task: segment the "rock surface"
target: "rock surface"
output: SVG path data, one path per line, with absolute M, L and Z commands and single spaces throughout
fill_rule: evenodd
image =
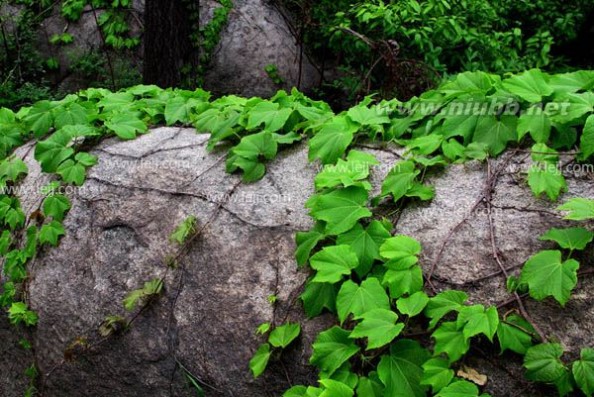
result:
M 290 89 L 297 86 L 301 91 L 308 92 L 319 84 L 320 76 L 305 54 L 301 55 L 301 49 L 291 31 L 282 11 L 272 5 L 272 2 L 264 0 L 234 0 L 234 6 L 229 15 L 229 21 L 222 33 L 220 42 L 214 52 L 212 61 L 205 76 L 204 88 L 216 94 L 234 93 L 244 96 L 270 96 L 280 89 Z M 200 3 L 201 26 L 205 26 L 212 16 L 213 10 L 221 5 L 217 1 L 208 0 Z M 266 65 L 273 65 L 277 68 L 279 77 L 283 80 L 282 84 L 275 83 L 265 72 Z
M 225 174 L 223 152 L 206 153 L 206 137 L 188 129 L 159 128 L 131 142 L 105 141 L 93 152 L 100 157 L 83 187 L 68 192 L 73 205 L 65 221 L 66 233 L 59 246 L 42 252 L 32 266 L 30 302 L 41 318 L 34 334 L 35 358 L 44 377 L 44 396 L 190 396 L 194 393 L 187 385 L 185 369 L 202 384 L 207 396 L 280 396 L 290 383 L 315 382 L 315 374 L 305 365 L 311 352 L 307 348 L 318 331 L 332 320 L 324 317 L 307 322 L 295 300 L 307 275 L 297 270 L 293 257 L 295 232 L 312 226 L 303 204 L 312 191 L 315 166 L 308 164 L 305 145 L 284 151 L 269 166 L 265 178 L 252 185 L 241 184 L 238 176 Z M 444 251 L 434 270 L 436 288 L 454 287 L 467 289 L 472 301 L 492 304 L 509 300 L 502 275 L 472 282 L 499 270 L 492 254 L 489 223 L 482 204 L 471 211 L 488 178 L 486 165 L 473 163 L 453 166 L 429 178 L 436 187 L 436 198 L 429 204 L 413 205 L 403 211 L 393 232 L 411 234 L 424 244 L 422 264 L 427 274 L 443 245 Z M 557 204 L 533 198 L 516 171 L 527 166 L 523 156 L 516 155 L 508 162 L 493 190 L 493 213 L 495 240 L 506 267 L 514 269 L 540 248 L 551 246 L 536 239 L 550 227 L 566 224 L 553 209 Z M 594 297 L 587 293 L 593 282 L 584 278 L 564 311 L 555 302 L 526 302 L 530 314 L 546 332 L 573 350 L 594 344 Z M 261 341 L 253 332 L 262 321 L 300 320 L 304 330 L 302 339 L 258 380 L 251 379 L 247 363 Z M 107 315 L 123 315 L 122 298 L 148 280 L 165 275 L 165 294 L 138 317 L 128 332 L 101 344 L 97 329 Z M 498 351 L 473 353 L 466 363 L 491 377 L 485 391 L 502 397 L 523 390 L 519 358 L 506 354 L 504 362 L 491 360 Z M 202 232 L 178 268 L 167 270 L 164 259 L 176 251 L 168 236 L 188 215 L 195 215 Z M 31 212 L 42 198 L 34 193 L 47 182 L 29 153 L 30 174 L 23 183 L 23 206 Z M 395 151 L 365 148 L 383 163 L 373 171 L 376 186 L 399 156 Z M 568 196 L 594 197 L 591 175 L 570 177 Z M 21 396 L 5 386 L 23 375 L 0 360 L 0 382 L 1 396 Z M 12 341 L 1 340 L 1 350 L 11 352 Z M 277 294 L 280 303 L 274 309 L 267 298 Z M 449 231 L 464 220 L 455 233 Z M 536 395 L 529 388 L 524 395 Z M 64 361 L 64 352 L 72 358 Z

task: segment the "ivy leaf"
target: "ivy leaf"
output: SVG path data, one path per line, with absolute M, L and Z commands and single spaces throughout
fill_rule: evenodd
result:
M 56 173 L 60 175 L 65 182 L 74 184 L 80 187 L 84 182 L 86 175 L 86 169 L 81 163 L 68 159 L 60 164 L 60 165 L 56 171 Z
M 53 114 L 52 110 L 56 107 L 52 103 L 46 100 L 38 102 L 32 106 L 30 110 L 24 119 L 26 125 L 28 130 L 33 132 L 36 138 L 38 138 L 48 133 L 54 122 Z
M 423 369 L 423 376 L 421 382 L 422 385 L 431 386 L 433 393 L 437 393 L 451 382 L 454 377 L 454 371 L 450 369 L 448 360 L 441 358 L 432 358 L 425 362 L 422 367 Z
M 581 350 L 580 359 L 574 362 L 572 366 L 572 371 L 575 381 L 581 390 L 588 396 L 592 396 L 594 393 L 594 349 L 590 348 L 585 348 Z
M 172 125 L 178 122 L 185 124 L 190 123 L 192 110 L 199 104 L 203 102 L 196 99 L 188 98 L 178 95 L 172 95 L 167 101 L 165 105 L 164 114 L 165 120 L 167 125 Z
M 339 369 L 335 371 L 329 379 L 341 382 L 346 385 L 353 389 L 355 388 L 358 382 L 358 375 L 353 372 L 351 365 L 348 361 L 339 368 Z M 327 378 L 324 373 L 320 373 L 319 377 L 322 379 Z
M 377 368 L 378 375 L 385 387 L 385 396 L 391 396 L 414 397 L 426 397 L 426 387 L 420 384 L 423 373 L 422 366 L 429 357 L 429 353 L 416 342 L 408 339 L 402 339 L 391 345 L 390 354 L 382 356 Z
M 360 377 L 359 380 L 356 391 L 356 395 L 359 397 L 384 397 L 384 392 L 383 394 L 384 389 L 383 385 L 377 376 L 376 372 L 369 373 L 369 377 Z
M 184 244 L 187 240 L 189 236 L 190 236 L 196 232 L 197 218 L 192 215 L 184 219 L 184 221 L 179 224 L 174 231 L 169 237 L 170 241 L 175 242 L 180 245 Z
M 358 260 L 356 255 L 350 246 L 346 245 L 339 245 L 326 247 L 310 258 L 310 266 L 314 269 L 318 271 L 311 282 L 322 282 L 335 283 L 341 280 L 343 276 L 350 275 L 352 270 L 358 266 Z
M 542 101 L 542 98 L 553 94 L 553 89 L 547 82 L 543 73 L 537 69 L 532 69 L 530 70 L 503 80 L 502 84 L 505 89 L 511 93 L 516 95 L 525 100 L 532 103 L 537 103 Z
M 279 109 L 280 104 L 268 101 L 262 101 L 251 109 L 248 114 L 248 121 L 246 127 L 249 131 L 257 128 L 264 123 L 264 129 L 269 132 L 275 132 L 283 128 L 293 111 L 292 109 L 286 108 Z
M 350 122 L 346 117 L 338 116 L 331 121 L 325 124 L 321 129 L 309 142 L 309 160 L 320 159 L 323 164 L 332 164 L 343 155 L 351 143 L 358 127 Z
M 366 179 L 369 175 L 369 168 L 370 166 L 379 164 L 373 155 L 361 152 L 355 150 L 351 150 L 348 155 L 346 161 L 339 158 L 335 165 L 326 165 L 321 172 L 316 175 L 315 180 L 315 185 L 317 190 L 335 187 L 341 185 L 345 187 L 352 186 L 362 186 L 366 183 L 358 181 Z
M 426 293 L 422 291 L 419 291 L 406 298 L 399 298 L 396 303 L 399 312 L 410 317 L 413 317 L 421 313 L 425 308 L 429 302 L 429 298 Z
M 559 384 L 563 382 L 569 371 L 561 360 L 563 349 L 560 344 L 554 343 L 543 343 L 529 348 L 525 356 L 523 365 L 526 369 L 526 378 L 530 380 L 535 381 L 552 384 Z
M 316 219 L 327 222 L 326 233 L 336 235 L 346 232 L 354 227 L 358 220 L 372 215 L 372 212 L 365 206 L 368 199 L 368 194 L 365 189 L 357 187 L 349 187 L 347 188 L 333 191 L 329 193 L 314 196 L 308 200 L 305 207 L 310 208 L 310 215 Z
M 551 123 L 546 113 L 538 108 L 534 107 L 529 109 L 519 117 L 517 128 L 519 137 L 520 140 L 528 131 L 533 140 L 538 143 L 545 143 L 549 140 L 551 129 Z
M 47 173 L 54 173 L 62 162 L 69 158 L 74 154 L 74 150 L 70 147 L 67 147 L 71 140 L 71 136 L 62 130 L 55 133 L 49 138 L 44 141 L 38 142 L 35 148 L 35 159 L 40 162 L 43 171 Z
M 572 259 L 562 262 L 562 255 L 560 251 L 554 250 L 544 250 L 532 256 L 525 264 L 521 272 L 520 283 L 528 285 L 530 296 L 537 300 L 542 300 L 549 296 L 553 296 L 563 307 L 570 298 L 571 293 L 577 282 L 577 271 L 580 265 L 576 260 Z
M 75 155 L 75 159 L 77 162 L 85 167 L 90 167 L 96 164 L 97 164 L 97 157 L 88 153 L 82 152 L 80 152 Z
M 273 159 L 277 155 L 278 146 L 271 133 L 267 131 L 243 137 L 239 144 L 232 149 L 232 152 L 237 155 L 247 159 L 255 160 L 261 157 L 267 160 Z
M 479 118 L 473 139 L 473 142 L 478 143 L 482 143 L 487 146 L 489 154 L 494 156 L 499 154 L 506 148 L 509 141 L 516 141 L 518 138 L 516 130 L 517 121 L 517 117 L 513 116 L 502 116 L 499 120 L 494 116 L 485 116 Z
M 551 201 L 556 201 L 561 193 L 567 190 L 567 187 L 565 179 L 563 175 L 557 168 L 546 165 L 543 166 L 533 165 L 528 172 L 528 183 L 532 191 L 536 197 L 540 196 L 544 192 Z
M 5 178 L 10 181 L 17 181 L 21 175 L 27 175 L 28 171 L 27 165 L 19 158 L 10 158 L 6 159 L 0 163 L 0 180 Z
M 331 379 L 321 379 L 320 383 L 324 388 L 323 392 L 318 397 L 353 397 L 354 393 L 353 389 L 341 382 Z
M 265 370 L 269 361 L 271 354 L 270 349 L 270 345 L 266 343 L 261 344 L 252 358 L 249 363 L 249 367 L 254 377 L 255 378 L 259 377 Z
M 146 132 L 148 128 L 146 124 L 135 115 L 132 113 L 118 113 L 104 123 L 109 130 L 112 130 L 121 140 L 130 140 L 136 138 L 137 134 L 140 133 Z
M 21 323 L 25 324 L 27 326 L 33 326 L 37 324 L 38 320 L 38 315 L 34 312 L 29 309 L 26 303 L 22 302 L 13 302 L 8 310 L 8 318 L 12 324 L 17 325 Z
M 470 382 L 463 380 L 458 380 L 440 390 L 440 392 L 434 397 L 479 397 L 479 391 L 478 387 L 474 384 Z
M 466 306 L 460 309 L 457 320 L 457 327 L 463 330 L 464 337 L 468 339 L 474 336 L 482 333 L 491 341 L 497 330 L 499 323 L 499 319 L 497 309 L 494 307 L 489 307 L 486 311 L 483 305 L 474 305 L 472 306 Z
M 384 273 L 383 284 L 388 285 L 390 292 L 390 297 L 396 299 L 406 294 L 412 294 L 422 290 L 423 286 L 423 275 L 420 266 L 413 265 L 412 267 L 404 264 L 400 264 L 390 261 L 384 265 L 389 269 Z
M 564 204 L 558 207 L 557 206 L 557 210 L 566 211 L 570 212 L 563 219 L 569 220 L 573 220 L 578 221 L 594 219 L 594 200 L 583 198 L 574 198 L 569 200 Z
M 320 333 L 313 345 L 313 353 L 310 360 L 311 364 L 316 366 L 325 372 L 329 377 L 354 355 L 359 352 L 359 348 L 354 341 L 349 338 L 350 332 L 343 329 L 336 325 L 328 330 Z
M 64 218 L 65 213 L 72 207 L 69 200 L 66 196 L 59 194 L 55 194 L 47 197 L 43 202 L 42 209 L 43 207 L 43 212 L 46 217 L 51 217 L 55 220 L 61 222 Z
M 66 126 L 73 125 L 84 125 L 89 124 L 88 117 L 89 111 L 78 104 L 72 102 L 69 106 L 62 108 L 55 112 L 55 116 L 54 125 L 56 129 L 60 129 Z
M 470 340 L 464 334 L 462 330 L 457 327 L 456 322 L 444 322 L 441 326 L 434 331 L 432 335 L 436 342 L 434 348 L 434 354 L 446 353 L 449 358 L 450 363 L 457 361 L 469 350 L 470 344 Z
M 594 93 L 588 91 L 580 94 L 568 94 L 564 96 L 564 103 L 570 105 L 561 107 L 557 113 L 551 116 L 552 120 L 561 124 L 569 124 L 581 119 L 584 116 L 590 113 L 594 112 Z
M 296 233 L 296 240 L 297 248 L 295 254 L 296 259 L 299 266 L 303 266 L 308 260 L 310 256 L 312 250 L 316 247 L 319 242 L 325 238 L 325 234 L 323 232 L 323 227 L 318 223 L 313 229 L 307 232 L 300 232 Z M 342 244 L 340 241 L 338 244 Z
M 506 350 L 510 350 L 522 355 L 525 355 L 528 348 L 532 347 L 532 336 L 526 332 L 534 332 L 532 325 L 520 316 L 512 314 L 503 321 L 500 322 L 497 331 L 497 335 L 502 353 Z
M 310 282 L 306 284 L 304 292 L 300 297 L 303 302 L 305 312 L 309 318 L 315 317 L 322 313 L 323 309 L 325 308 L 331 312 L 335 312 L 336 306 L 336 299 L 337 293 L 335 285 L 328 283 Z
M 385 196 L 391 194 L 394 201 L 397 201 L 406 195 L 413 186 L 416 178 L 420 173 L 420 171 L 416 169 L 414 162 L 410 161 L 403 161 L 398 163 L 397 163 L 387 176 L 382 185 L 382 195 Z
M 551 166 L 556 166 L 559 160 L 559 156 L 556 150 L 549 147 L 543 143 L 538 143 L 533 145 L 531 149 L 531 157 L 534 162 L 538 162 L 553 165 Z
M 370 277 L 362 282 L 360 286 L 350 280 L 345 281 L 341 287 L 337 297 L 337 310 L 339 319 L 342 324 L 345 321 L 348 315 L 352 313 L 355 318 L 359 318 L 369 311 L 375 309 L 380 309 L 390 310 L 390 305 L 389 298 L 384 289 L 381 285 L 378 279 L 374 277 Z
M 380 255 L 384 258 L 397 265 L 399 264 L 410 267 L 418 262 L 417 256 L 420 254 L 422 248 L 420 243 L 416 240 L 406 235 L 397 235 L 390 238 L 385 241 L 380 248 Z
M 397 323 L 398 316 L 393 311 L 386 309 L 373 309 L 367 311 L 359 317 L 363 320 L 355 327 L 351 333 L 350 338 L 368 338 L 367 350 L 375 349 L 388 344 L 401 333 L 405 326 L 403 323 Z
M 562 248 L 572 250 L 582 250 L 594 239 L 594 233 L 584 228 L 578 227 L 570 228 L 561 229 L 553 228 L 547 231 L 546 233 L 539 237 L 539 240 L 546 241 L 554 241 Z
M 585 123 L 581 137 L 580 142 L 580 159 L 585 160 L 594 154 L 594 114 L 588 117 Z
M 277 327 L 270 333 L 269 338 L 269 343 L 273 346 L 279 348 L 285 348 L 294 340 L 298 337 L 301 331 L 301 326 L 297 323 L 288 323 L 281 326 Z
M 353 121 L 361 125 L 374 126 L 382 124 L 390 124 L 390 118 L 386 115 L 384 111 L 377 107 L 368 108 L 368 107 L 361 104 L 350 108 L 347 112 L 347 116 Z
M 380 221 L 373 220 L 365 230 L 358 222 L 350 231 L 338 236 L 337 240 L 337 244 L 346 244 L 351 246 L 357 255 L 359 261 L 359 265 L 355 270 L 357 274 L 361 277 L 365 276 L 370 270 L 374 261 L 380 259 L 379 248 L 386 239 L 390 237 L 390 233 Z
M 157 278 L 152 280 L 145 282 L 142 288 L 131 291 L 128 295 L 124 298 L 123 303 L 124 308 L 128 311 L 132 311 L 140 304 L 143 299 L 149 298 L 157 295 L 161 293 L 163 286 L 163 281 Z
M 235 172 L 240 167 L 243 171 L 243 175 L 242 180 L 246 183 L 254 182 L 259 180 L 265 175 L 266 169 L 265 165 L 257 159 L 250 159 L 246 158 L 236 155 L 231 154 L 227 161 L 227 165 L 226 170 L 229 173 Z
M 47 243 L 53 246 L 57 246 L 59 238 L 65 234 L 64 228 L 60 222 L 53 220 L 48 224 L 44 224 L 41 228 L 39 234 L 39 240 L 40 244 L 45 244 Z
M 582 90 L 591 90 L 594 86 L 594 74 L 592 71 L 584 70 L 580 70 L 575 72 L 552 75 L 549 83 L 556 93 L 576 92 Z

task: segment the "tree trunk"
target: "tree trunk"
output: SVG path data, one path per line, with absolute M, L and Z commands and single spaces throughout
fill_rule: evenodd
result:
M 145 84 L 154 84 L 162 87 L 189 86 L 193 85 L 190 76 L 183 70 L 197 70 L 197 51 L 192 44 L 190 37 L 193 30 L 190 11 L 185 3 L 190 3 L 186 0 L 146 0 L 145 15 L 144 60 L 144 68 L 143 79 Z

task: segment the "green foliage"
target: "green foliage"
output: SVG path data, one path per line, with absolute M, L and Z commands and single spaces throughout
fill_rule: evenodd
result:
M 139 289 L 132 291 L 127 295 L 123 301 L 124 308 L 128 311 L 132 311 L 144 301 L 145 301 L 159 295 L 163 288 L 163 279 L 154 279 L 144 283 L 143 287 Z
M 29 310 L 27 304 L 23 302 L 13 302 L 8 311 L 8 318 L 12 324 L 18 325 L 19 324 L 23 324 L 27 326 L 34 326 L 37 324 L 38 318 L 37 314 L 33 311 Z
M 173 242 L 175 242 L 180 245 L 184 244 L 190 236 L 196 232 L 197 218 L 191 215 L 184 219 L 184 220 L 181 224 L 177 226 L 173 233 L 171 234 L 170 239 Z

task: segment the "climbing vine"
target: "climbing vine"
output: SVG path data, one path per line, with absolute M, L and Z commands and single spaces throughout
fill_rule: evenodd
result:
M 565 363 L 561 344 L 551 342 L 532 320 L 522 304 L 525 292 L 536 301 L 551 297 L 564 306 L 576 285 L 580 264 L 575 253 L 588 247 L 594 236 L 587 221 L 594 219 L 594 200 L 572 199 L 559 207 L 570 220 L 586 223 L 567 229 L 552 229 L 539 238 L 557 243 L 559 249 L 538 252 L 527 261 L 517 278 L 501 269 L 518 310 L 500 314 L 495 306 L 468 305 L 466 292 L 453 290 L 438 291 L 434 285 L 434 266 L 423 269 L 419 262 L 422 244 L 407 235 L 391 235 L 394 225 L 387 219 L 375 219 L 374 210 L 381 202 L 400 207 L 411 201 L 429 201 L 435 190 L 423 180 L 432 169 L 470 160 L 488 161 L 509 148 L 530 148 L 533 164 L 525 179 L 534 194 L 555 202 L 567 187 L 558 165 L 561 151 L 574 150 L 576 161 L 588 162 L 594 152 L 594 72 L 582 71 L 551 76 L 535 69 L 505 78 L 480 72 L 462 73 L 435 89 L 404 103 L 394 99 L 373 104 L 372 97 L 338 115 L 326 104 L 306 97 L 298 92 L 280 92 L 269 100 L 228 96 L 212 100 L 206 91 L 164 90 L 154 86 L 137 86 L 116 92 L 103 89 L 87 89 L 58 101 L 42 101 L 16 112 L 0 109 L 0 222 L 4 225 L 0 237 L 0 253 L 4 260 L 0 301 L 12 323 L 21 327 L 36 326 L 37 316 L 26 303 L 27 263 L 47 246 L 56 246 L 65 232 L 63 221 L 72 204 L 62 190 L 65 185 L 83 185 L 87 171 L 98 159 L 85 150 L 111 135 L 125 140 L 134 139 L 153 125 L 194 125 L 199 132 L 210 132 L 209 150 L 224 142 L 232 143 L 225 166 L 229 172 L 241 172 L 244 183 L 258 180 L 266 173 L 266 164 L 283 148 L 309 137 L 309 158 L 325 165 L 314 180 L 316 192 L 305 204 L 316 223 L 310 231 L 297 234 L 296 262 L 312 272 L 301 297 L 305 313 L 311 318 L 328 311 L 336 315 L 336 325 L 317 335 L 310 363 L 320 369 L 319 386 L 293 386 L 284 396 L 423 396 L 430 391 L 437 396 L 479 396 L 479 387 L 454 375 L 454 369 L 475 341 L 484 339 L 523 356 L 527 379 L 554 385 L 562 396 L 577 388 L 589 396 L 594 390 L 594 350 L 584 347 L 579 360 Z M 302 329 L 298 323 L 264 324 L 257 330 L 265 339 L 249 364 L 254 375 L 259 376 L 273 357 L 297 339 Z M 350 148 L 366 140 L 394 142 L 404 148 L 401 158 L 384 179 L 379 197 L 372 197 L 371 168 L 379 163 L 372 155 Z M 22 209 L 18 192 L 19 182 L 27 173 L 26 156 L 31 152 L 52 181 L 43 191 L 44 199 L 28 217 Z M 139 311 L 162 291 L 164 278 L 152 280 L 126 297 L 125 308 Z M 200 232 L 196 218 L 189 217 L 170 237 L 181 247 L 176 259 Z M 109 336 L 123 319 L 114 315 L 102 323 L 102 335 Z M 434 343 L 414 336 L 413 327 L 421 327 Z M 490 203 L 490 189 L 485 189 L 480 200 Z M 497 168 L 489 173 L 494 181 L 501 170 Z M 165 260 L 170 269 L 178 261 Z

